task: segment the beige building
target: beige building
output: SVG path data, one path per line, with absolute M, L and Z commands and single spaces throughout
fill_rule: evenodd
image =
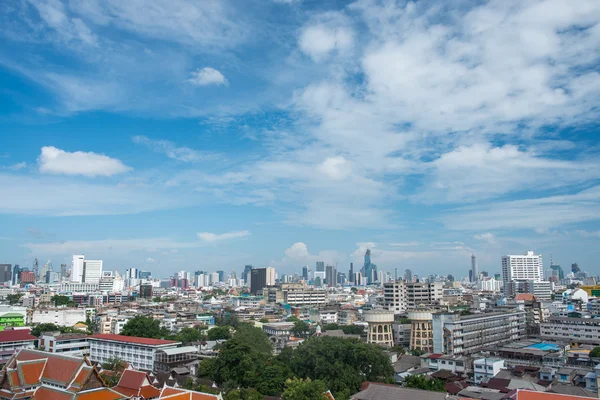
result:
M 411 322 L 410 335 L 410 349 L 420 350 L 426 352 L 433 352 L 433 338 L 432 315 L 432 311 L 428 310 L 421 310 L 419 311 L 412 311 L 408 313 L 408 318 Z
M 363 312 L 363 320 L 368 323 L 367 338 L 367 342 L 389 347 L 394 346 L 392 326 L 394 322 L 394 312 L 385 310 L 372 310 Z

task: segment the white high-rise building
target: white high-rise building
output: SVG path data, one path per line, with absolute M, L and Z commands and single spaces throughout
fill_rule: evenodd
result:
M 511 282 L 516 281 L 529 281 L 540 282 L 544 280 L 542 255 L 537 255 L 532 251 L 527 251 L 526 255 L 507 255 L 502 257 L 502 274 L 505 291 L 511 290 Z
M 271 286 L 275 285 L 276 278 L 275 269 L 276 268 L 271 267 L 267 267 L 266 270 L 266 284 L 267 286 Z
M 100 279 L 102 275 L 103 260 L 84 260 L 83 273 L 83 283 L 100 283 Z
M 83 276 L 84 262 L 85 258 L 84 255 L 73 255 L 72 258 L 71 277 L 71 282 L 75 282 L 82 283 L 83 281 Z

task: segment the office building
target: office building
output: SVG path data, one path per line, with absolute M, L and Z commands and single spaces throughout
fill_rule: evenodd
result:
M 72 255 L 72 261 L 70 281 L 74 282 L 83 283 L 83 274 L 85 255 Z
M 89 283 L 93 284 L 95 283 L 99 283 L 102 276 L 103 260 L 84 260 L 83 271 L 83 283 Z
M 302 269 L 302 278 L 304 281 L 308 281 L 309 280 L 308 271 L 308 266 L 303 266 Z
M 543 261 L 541 255 L 537 255 L 532 251 L 527 251 L 526 255 L 507 255 L 502 257 L 502 275 L 505 293 L 510 296 L 511 284 L 512 281 L 525 281 L 534 280 L 535 282 L 539 282 L 543 280 Z
M 353 263 L 350 263 L 350 268 L 349 270 L 348 281 L 351 284 L 355 283 L 354 282 L 354 274 Z
M 337 272 L 335 267 L 330 265 L 329 265 L 327 266 L 326 267 L 326 277 L 325 275 L 326 282 L 328 287 L 336 287 L 337 285 Z
M 251 284 L 250 289 L 251 293 L 255 295 L 261 293 L 263 289 L 267 286 L 267 268 L 255 268 L 250 271 L 250 278 Z
M 540 323 L 540 335 L 542 339 L 554 341 L 565 341 L 574 344 L 588 344 L 596 346 L 600 346 L 600 319 L 596 318 L 585 318 L 563 317 L 552 315 L 543 322 Z
M 9 282 L 11 282 L 12 274 L 12 264 L 0 264 L 0 283 Z
M 476 256 L 473 254 L 471 257 L 471 282 L 477 282 L 479 279 L 478 265 L 477 263 Z
M 404 275 L 404 280 L 407 282 L 412 282 L 413 280 L 413 275 L 411 270 L 410 269 L 406 269 Z
M 276 275 L 275 268 L 271 267 L 267 267 L 266 270 L 266 284 L 267 286 L 271 286 L 275 285 L 276 281 Z
M 218 272 L 217 270 L 218 278 L 218 282 L 225 282 L 226 277 L 225 276 L 225 272 L 221 270 L 219 270 Z
M 55 353 L 61 355 L 65 355 L 78 357 L 89 356 L 90 352 L 89 349 L 88 336 L 84 334 L 77 334 L 71 333 L 63 334 L 59 332 L 43 332 L 40 338 L 38 347 L 50 353 Z
M 38 276 L 37 277 L 38 281 L 42 282 L 47 283 L 46 278 L 47 278 L 47 274 L 49 271 L 53 271 L 52 263 L 49 259 L 47 262 L 42 268 Z
M 20 283 L 21 281 L 21 269 L 19 265 L 17 264 L 15 264 L 14 268 L 13 266 L 12 281 L 12 285 L 16 285 Z
M 521 310 L 506 312 L 496 312 L 466 315 L 443 313 L 437 313 L 432 315 L 433 341 L 433 352 L 454 355 L 467 355 L 480 352 L 484 349 L 521 339 L 525 336 L 526 328 L 526 312 Z
M 34 282 L 37 281 L 37 280 L 39 276 L 39 263 L 37 258 L 35 258 L 33 264 L 33 270 L 34 278 Z
M 35 276 L 34 272 L 28 271 L 22 271 L 21 274 L 20 279 L 20 283 L 23 284 L 30 284 L 35 283 Z
M 324 272 L 325 270 L 325 263 L 322 261 L 317 261 L 316 264 L 316 271 L 319 272 Z
M 63 280 L 67 278 L 68 274 L 67 268 L 67 264 L 63 263 L 62 263 L 60 267 L 60 275 Z
M 559 279 L 557 280 L 563 280 L 564 278 L 564 274 L 563 270 L 560 265 L 556 265 L 554 264 L 550 266 L 550 269 L 551 275 Z
M 140 280 L 147 280 L 151 278 L 151 272 L 149 271 L 139 271 L 138 276 Z
M 161 350 L 177 348 L 181 343 L 176 341 L 134 337 L 112 334 L 96 334 L 88 337 L 90 348 L 90 359 L 101 364 L 106 362 L 111 358 L 116 357 L 133 365 L 138 369 L 149 371 L 155 371 L 155 362 L 157 358 L 157 352 Z
M 371 262 L 371 252 L 368 248 L 365 253 L 364 259 L 363 272 L 363 276 L 365 277 L 367 285 L 377 283 L 379 276 L 377 270 L 377 266 Z
M 244 270 L 242 274 L 242 278 L 247 285 L 248 286 L 250 286 L 251 274 L 253 267 L 252 265 L 245 265 Z M 235 277 L 233 276 L 231 277 L 235 279 Z

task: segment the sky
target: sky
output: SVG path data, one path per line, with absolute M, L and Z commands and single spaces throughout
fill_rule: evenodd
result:
M 600 274 L 600 2 L 596 0 L 398 1 L 285 0 L 205 1 L 185 0 L 10 0 L 0 5 L 0 261 L 28 267 L 36 256 L 42 262 L 69 263 L 72 253 L 103 260 L 105 269 L 141 268 L 164 278 L 179 270 L 242 271 L 245 264 L 275 267 L 280 274 L 296 272 L 321 260 L 347 271 L 350 262 L 360 265 L 367 247 L 381 270 L 466 277 L 474 253 L 482 271 L 500 272 L 501 256 L 533 250 L 567 269 L 573 261 L 592 274 Z

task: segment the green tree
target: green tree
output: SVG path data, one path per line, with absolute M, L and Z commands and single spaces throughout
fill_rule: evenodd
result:
M 10 305 L 14 305 L 19 303 L 21 298 L 23 295 L 22 293 L 18 293 L 16 294 L 10 294 L 6 295 L 6 299 L 9 303 Z
M 214 327 L 207 332 L 207 339 L 210 340 L 216 340 L 229 339 L 231 336 L 230 329 L 232 328 L 229 326 L 216 326 L 218 327 Z
M 282 396 L 283 400 L 323 400 L 323 393 L 327 391 L 324 382 L 318 380 L 312 381 L 309 379 L 301 379 L 295 378 L 286 380 L 286 388 Z
M 256 390 L 252 389 L 235 389 L 227 392 L 224 396 L 224 400 L 263 400 L 264 396 Z
M 340 326 L 338 324 L 334 323 L 329 323 L 322 326 L 322 331 L 340 330 Z
M 67 306 L 71 303 L 72 303 L 71 299 L 67 296 L 60 295 L 56 295 L 51 297 L 51 301 L 56 307 L 61 306 Z
M 106 382 L 109 387 L 117 386 L 123 372 L 127 366 L 127 365 L 124 361 L 117 357 L 110 357 L 106 362 L 102 364 L 103 371 L 101 375 L 102 379 Z
M 357 339 L 345 339 L 333 337 L 313 337 L 301 344 L 292 354 L 289 365 L 292 372 L 299 378 L 303 379 L 322 380 L 333 393 L 335 397 L 346 397 L 350 394 L 358 391 L 363 381 L 384 382 L 392 382 L 393 370 L 390 360 L 384 353 L 382 348 L 375 345 L 365 343 Z
M 307 323 L 303 321 L 298 321 L 294 322 L 294 328 L 293 326 L 292 331 L 296 337 L 306 337 L 308 334 L 310 329 L 310 325 Z
M 31 334 L 38 337 L 44 332 L 54 332 L 58 331 L 61 332 L 63 331 L 65 327 L 61 327 L 51 323 L 43 323 L 35 326 L 31 328 Z
M 342 326 L 341 328 L 345 334 L 352 334 L 359 335 L 363 333 L 364 331 L 365 330 L 361 327 L 356 325 L 345 325 L 347 326 Z
M 590 351 L 589 356 L 595 358 L 600 357 L 600 347 L 594 347 L 594 349 Z
M 269 319 L 265 318 L 261 318 L 260 321 L 262 323 L 269 323 Z
M 399 345 L 395 345 L 389 349 L 393 352 L 397 353 L 399 355 L 403 355 L 406 353 L 406 349 L 403 346 Z
M 404 383 L 404 387 L 426 390 L 430 391 L 445 392 L 445 384 L 443 380 L 435 378 L 431 378 L 424 375 L 412 375 L 405 378 Z
M 160 321 L 155 320 L 151 317 L 143 316 L 136 316 L 128 321 L 124 326 L 121 332 L 122 335 L 139 337 L 150 338 L 164 338 L 169 336 L 169 333 L 167 329 L 161 326 Z
M 416 348 L 411 350 L 411 354 L 414 356 L 420 356 L 426 353 L 422 350 L 420 349 L 416 349 Z
M 292 315 L 286 318 L 287 323 L 288 322 L 297 322 L 301 320 L 297 317 L 298 316 L 293 315 Z
M 195 327 L 183 327 L 176 336 L 176 340 L 180 341 L 183 343 L 189 343 L 204 340 L 205 336 L 200 331 L 200 330 Z

